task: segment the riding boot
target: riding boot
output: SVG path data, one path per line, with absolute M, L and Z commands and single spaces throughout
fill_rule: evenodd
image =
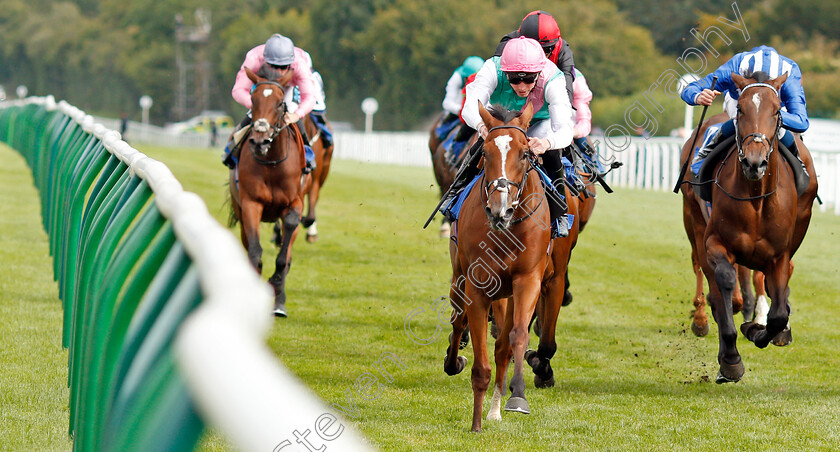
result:
M 548 190 L 546 193 L 552 225 L 552 238 L 563 237 L 568 236 L 568 228 L 567 213 L 568 207 L 564 196 L 566 175 L 564 166 L 562 160 L 562 153 L 558 150 L 550 150 L 542 154 L 543 167 L 550 179 L 555 190 Z
M 306 130 L 304 117 L 300 117 L 296 124 L 301 134 L 303 140 L 305 151 L 305 156 L 306 164 L 302 174 L 308 174 L 312 172 L 316 167 L 315 155 L 313 150 L 311 148 L 310 141 Z
M 445 154 L 447 163 L 451 166 L 455 166 L 467 143 L 475 133 L 475 130 L 465 124 L 461 123 L 457 133 L 449 140 L 448 146 L 445 144 Z
M 693 161 L 695 163 L 703 161 L 709 154 L 716 147 L 735 132 L 734 121 L 731 119 L 722 124 L 719 129 L 708 143 L 707 145 L 700 149 Z
M 484 141 L 480 138 L 467 152 L 451 186 L 444 196 L 443 202 L 441 203 L 440 212 L 451 222 L 455 220 L 450 210 L 450 206 L 468 184 L 480 171 L 478 164 L 481 158 L 481 154 L 480 150 Z
M 809 174 L 805 165 L 801 158 L 800 154 L 793 135 L 789 130 L 785 130 L 783 135 L 780 140 L 780 141 L 797 159 L 800 163 L 805 174 L 809 176 Z
M 238 162 L 239 158 L 240 143 L 247 133 L 243 133 L 243 129 L 248 126 L 250 126 L 252 120 L 249 111 L 245 118 L 241 121 L 232 135 L 230 141 L 226 144 L 222 158 L 223 164 L 227 166 L 231 169 L 234 169 Z

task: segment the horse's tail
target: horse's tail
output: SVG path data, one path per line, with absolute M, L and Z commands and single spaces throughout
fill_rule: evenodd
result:
M 229 179 L 227 183 L 228 189 L 226 191 L 227 195 L 224 203 L 229 205 L 229 215 L 227 223 L 228 229 L 238 224 L 239 220 L 236 215 L 233 207 L 232 196 L 229 188 L 230 182 Z

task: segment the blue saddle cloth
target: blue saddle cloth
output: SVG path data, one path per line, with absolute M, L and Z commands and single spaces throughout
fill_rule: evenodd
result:
M 441 206 L 440 211 L 443 214 L 452 221 L 457 221 L 462 207 L 465 200 L 476 183 L 483 175 L 484 171 L 483 170 L 477 175 L 476 175 L 457 197 L 452 200 L 449 204 Z
M 458 220 L 462 206 L 466 199 L 478 180 L 484 175 L 483 169 L 479 174 L 475 176 L 459 195 L 448 204 L 441 207 L 439 211 L 453 222 Z M 536 170 L 545 191 L 550 192 L 564 200 L 565 200 L 564 194 L 556 189 L 552 183 L 551 178 L 546 174 L 542 168 L 535 166 Z M 566 214 L 567 223 L 570 228 L 574 221 L 574 214 Z M 569 168 L 574 172 L 574 168 L 568 160 L 564 158 L 564 166 L 568 165 L 566 170 L 568 175 Z M 552 230 L 558 227 L 557 221 L 563 219 L 558 219 L 552 222 Z
M 315 154 L 311 147 L 307 145 L 304 146 L 305 150 L 305 154 L 306 162 L 308 163 L 312 162 L 314 167 Z
M 460 122 L 460 118 L 456 117 L 448 121 L 442 123 L 434 130 L 439 140 L 444 140 L 455 128 Z
M 326 124 L 325 118 L 321 114 L 317 114 L 314 112 L 310 112 L 310 118 L 313 122 L 318 128 L 326 140 L 331 143 L 333 142 L 333 137 L 332 133 Z
M 698 174 L 705 158 L 705 156 L 700 156 L 699 154 L 700 150 L 706 148 L 712 140 L 715 135 L 722 127 L 723 123 L 717 123 L 719 124 L 710 125 L 706 130 L 704 134 L 703 139 L 699 146 L 694 149 L 692 158 L 691 169 L 693 174 Z

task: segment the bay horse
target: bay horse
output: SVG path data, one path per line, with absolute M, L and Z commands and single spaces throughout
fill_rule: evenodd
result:
M 811 155 L 799 137 L 795 137 L 800 156 L 811 177 L 806 188 L 798 194 L 794 173 L 779 149 L 778 134 L 781 124 L 779 89 L 787 78 L 787 73 L 769 81 L 764 74 L 754 74 L 748 78 L 733 72 L 732 79 L 741 92 L 738 102 L 734 142 L 720 161 L 714 163 L 711 193 L 711 206 L 708 219 L 704 218 L 701 206 L 687 196 L 688 187 L 683 187 L 684 201 L 684 220 L 692 247 L 693 261 L 701 267 L 709 286 L 708 300 L 719 331 L 718 383 L 739 381 L 745 373 L 744 365 L 736 347 L 737 332 L 733 317 L 733 295 L 738 279 L 736 265 L 762 272 L 766 279 L 764 285 L 772 302 L 765 327 L 751 320 L 741 325 L 742 334 L 760 348 L 764 348 L 788 326 L 789 312 L 788 285 L 792 270 L 791 259 L 803 240 L 809 225 L 812 206 L 818 189 Z M 684 148 L 683 157 L 691 158 L 692 151 Z
M 252 104 L 251 111 L 253 122 L 237 168 L 230 171 L 230 191 L 232 210 L 232 223 L 239 222 L 242 242 L 254 267 L 260 274 L 262 269 L 262 248 L 260 244 L 259 229 L 261 222 L 282 222 L 282 232 L 276 236 L 276 243 L 280 249 L 276 258 L 275 273 L 268 279 L 275 291 L 274 315 L 286 318 L 285 300 L 285 282 L 291 263 L 291 249 L 297 234 L 302 215 L 304 194 L 309 191 L 312 183 L 312 175 L 302 175 L 305 164 L 303 140 L 299 131 L 295 125 L 286 125 L 282 119 L 287 110 L 284 101 L 284 88 L 292 75 L 289 70 L 282 78 L 271 77 L 273 71 L 267 68 L 268 78 L 262 78 L 246 68 L 246 74 L 255 86 L 251 94 Z
M 513 357 L 515 370 L 510 383 L 511 393 L 504 410 L 525 413 L 531 412 L 524 394 L 525 384 L 523 371 L 529 336 L 528 327 L 540 295 L 546 300 L 541 315 L 547 319 L 539 349 L 530 356 L 547 382 L 552 378 L 549 360 L 557 349 L 554 340 L 555 322 L 562 300 L 570 251 L 577 235 L 575 227 L 565 239 L 551 240 L 548 200 L 535 169 L 535 156 L 530 152 L 525 131 L 533 115 L 533 106 L 529 103 L 521 114 L 496 107 L 487 110 L 479 104 L 479 112 L 489 131 L 483 146 L 484 173 L 464 201 L 458 221 L 454 225 L 454 240 L 450 240 L 450 255 L 453 271 L 449 296 L 454 308 L 450 340 L 443 370 L 449 375 L 456 375 L 465 369 L 467 358 L 458 355 L 460 339 L 468 325 L 475 358 L 472 368 L 473 408 L 472 431 L 481 431 L 483 401 L 489 386 L 491 369 L 487 354 L 487 334 L 488 316 L 491 305 L 501 330 L 495 348 L 496 377 L 488 420 L 501 420 L 501 400 L 504 395 L 507 366 Z M 569 206 L 569 213 L 577 214 L 577 204 Z
M 453 183 L 457 168 L 454 168 L 447 163 L 445 156 L 445 150 L 442 144 L 445 140 L 441 140 L 437 133 L 437 129 L 441 124 L 442 120 L 448 113 L 443 111 L 432 125 L 428 143 L 435 179 L 439 187 L 441 198 Z M 448 238 L 451 226 L 447 218 L 443 215 L 439 232 L 440 238 Z M 457 127 L 446 136 L 457 133 Z
M 307 208 L 307 213 L 302 219 L 302 224 L 306 231 L 306 239 L 308 243 L 313 243 L 317 241 L 318 235 L 316 217 L 316 208 L 320 195 L 320 191 L 324 184 L 329 172 L 334 147 L 334 143 L 330 143 L 330 146 L 325 146 L 325 142 L 321 137 L 321 131 L 308 114 L 304 122 L 307 135 L 310 139 L 310 145 L 315 155 L 316 168 L 311 172 L 312 180 L 311 188 L 306 192 Z M 275 232 L 279 231 L 281 225 L 277 224 Z M 329 122 L 326 122 L 326 127 L 331 128 Z

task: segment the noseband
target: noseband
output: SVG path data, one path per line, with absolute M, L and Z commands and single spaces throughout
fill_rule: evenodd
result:
M 761 142 L 766 143 L 768 150 L 766 159 L 768 160 L 774 149 L 773 144 L 782 125 L 781 110 L 776 112 L 776 125 L 773 135 L 769 137 L 762 133 L 757 132 L 751 133 L 745 136 L 741 137 L 738 125 L 739 124 L 738 117 L 741 115 L 740 110 L 736 116 L 735 124 L 736 142 L 738 153 L 738 159 L 742 162 L 745 157 L 743 146 L 751 137 L 753 142 Z M 747 89 L 754 87 L 765 87 L 771 89 L 778 98 L 779 94 L 774 86 L 764 83 L 753 83 L 744 87 L 741 91 L 741 97 Z
M 518 184 L 503 177 L 492 180 L 485 184 L 484 189 L 485 195 L 487 199 L 496 191 L 503 193 L 510 193 L 510 186 L 517 187 L 517 196 L 511 204 L 512 209 L 518 206 L 522 192 L 522 188 L 526 182 L 531 168 L 527 168 L 522 179 Z M 514 129 L 519 131 L 527 137 L 526 131 L 520 127 L 513 125 L 500 125 L 489 129 L 488 134 L 499 129 Z M 529 157 L 529 165 L 533 165 Z

